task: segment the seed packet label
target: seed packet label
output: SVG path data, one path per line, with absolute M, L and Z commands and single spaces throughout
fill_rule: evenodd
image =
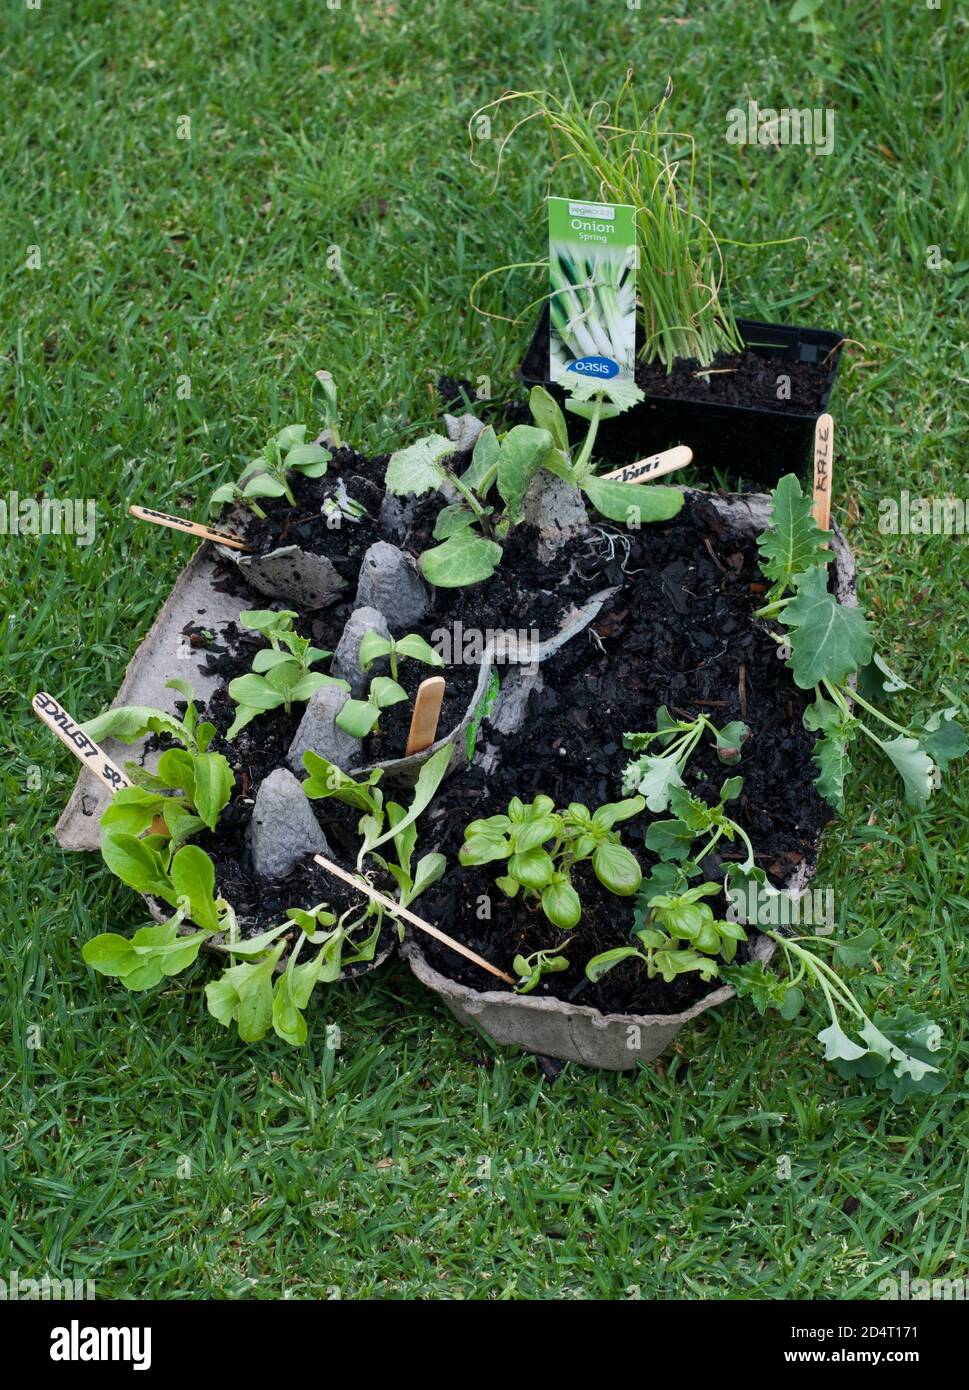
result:
M 637 246 L 633 206 L 548 197 L 550 289 L 550 380 L 568 379 L 568 373 L 604 381 L 634 374 L 636 337 L 636 280 Z

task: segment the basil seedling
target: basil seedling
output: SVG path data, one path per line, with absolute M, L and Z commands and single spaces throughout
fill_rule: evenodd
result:
M 556 812 L 552 798 L 539 795 L 529 805 L 513 797 L 506 814 L 473 821 L 467 826 L 459 860 L 465 866 L 504 861 L 508 871 L 496 879 L 497 886 L 511 898 L 521 889 L 526 897 L 538 899 L 547 918 L 564 931 L 575 927 L 581 916 L 581 902 L 572 882 L 572 870 L 576 864 L 590 859 L 595 875 L 607 890 L 622 897 L 635 894 L 643 878 L 636 858 L 621 842 L 615 824 L 641 812 L 645 802 L 639 797 L 602 806 L 594 813 L 580 803 L 573 803 L 564 811 Z

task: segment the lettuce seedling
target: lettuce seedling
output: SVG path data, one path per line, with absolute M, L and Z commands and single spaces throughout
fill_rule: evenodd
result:
M 814 786 L 838 811 L 844 807 L 844 781 L 850 769 L 850 751 L 860 732 L 892 762 L 902 779 L 907 800 L 916 807 L 927 804 L 941 772 L 969 749 L 964 730 L 955 717 L 960 712 L 956 702 L 914 718 L 910 725 L 901 724 L 881 711 L 869 698 L 873 689 L 889 695 L 909 688 L 873 650 L 875 638 L 861 610 L 841 606 L 829 591 L 827 535 L 814 521 L 811 497 L 802 495 L 797 478 L 786 474 L 773 491 L 770 522 L 759 538 L 762 571 L 771 582 L 766 601 L 755 616 L 780 622 L 787 631 L 772 635 L 777 643 L 790 645 L 788 665 L 799 688 L 814 691 L 815 701 L 804 711 L 803 726 L 820 734 L 812 754 L 819 773 Z
M 237 482 L 229 482 L 219 486 L 210 497 L 209 508 L 214 509 L 237 500 L 248 506 L 259 518 L 266 518 L 256 499 L 285 496 L 290 505 L 295 507 L 296 501 L 287 479 L 288 472 L 295 471 L 314 479 L 325 474 L 332 454 L 320 444 L 305 442 L 306 425 L 290 425 L 282 429 L 268 440 L 261 453 L 246 466 Z
M 513 969 L 520 978 L 520 982 L 516 987 L 516 993 L 527 994 L 534 990 L 544 975 L 563 971 L 569 969 L 569 962 L 561 953 L 570 942 L 564 942 L 558 948 L 539 950 L 527 956 L 516 954 L 513 961 Z
M 721 884 L 707 882 L 692 888 L 681 887 L 678 893 L 640 893 L 634 917 L 633 934 L 640 945 L 618 947 L 599 954 L 586 963 L 586 976 L 594 982 L 622 961 L 635 958 L 644 963 L 649 980 L 658 974 L 669 984 L 679 975 L 696 971 L 705 981 L 715 978 L 719 971 L 717 955 L 729 962 L 734 959 L 738 942 L 747 940 L 744 928 L 737 923 L 716 919 L 711 908 L 701 899 L 720 893 Z
M 180 910 L 161 925 L 141 927 L 130 939 L 114 933 L 103 933 L 86 942 L 82 948 L 82 960 L 99 973 L 120 979 L 125 988 L 134 991 L 146 990 L 159 983 L 163 978 L 176 975 L 193 963 L 203 942 L 212 934 L 203 929 L 183 936 L 178 932 L 186 914 Z
M 830 937 L 796 937 L 769 930 L 764 933 L 779 944 L 787 970 L 786 981 L 767 971 L 762 961 L 752 961 L 725 972 L 725 978 L 741 996 L 748 997 L 761 1014 L 774 1007 L 786 1020 L 796 1017 L 805 1002 L 802 984 L 813 985 L 820 991 L 828 1008 L 830 1023 L 816 1035 L 825 1049 L 825 1058 L 843 1078 L 860 1077 L 874 1082 L 875 1086 L 890 1091 L 892 1100 L 898 1103 L 912 1094 L 936 1094 L 946 1087 L 947 1077 L 937 1064 L 942 1041 L 942 1029 L 930 1019 L 903 1006 L 893 1017 L 876 1011 L 872 1017 L 831 964 L 819 952 L 833 947 L 834 964 L 857 965 L 869 957 L 871 932 L 844 943 Z
M 271 645 L 255 654 L 251 672 L 229 682 L 228 691 L 237 706 L 235 719 L 225 735 L 230 742 L 243 728 L 261 713 L 282 706 L 288 715 L 294 703 L 306 702 L 320 687 L 331 686 L 350 692 L 348 683 L 331 676 L 311 671 L 312 666 L 332 654 L 316 647 L 293 630 L 293 623 L 298 614 L 290 610 L 250 610 L 239 615 L 244 627 L 262 633 Z
M 660 814 L 668 808 L 673 789 L 683 787 L 682 774 L 688 760 L 705 731 L 715 739 L 719 761 L 730 766 L 739 762 L 743 744 L 750 734 L 749 727 L 740 721 L 733 721 L 720 730 L 702 713 L 692 720 L 675 720 L 663 704 L 656 713 L 656 731 L 624 734 L 624 746 L 642 755 L 625 767 L 623 775 L 623 792 L 627 795 L 637 792 L 644 796 L 647 809 Z M 648 752 L 654 745 L 664 750 L 661 754 Z
M 645 804 L 641 797 L 601 806 L 593 814 L 586 806 L 573 802 L 565 811 L 556 812 L 552 798 L 540 795 L 528 805 L 513 797 L 506 813 L 470 822 L 458 858 L 464 867 L 506 860 L 508 873 L 496 879 L 497 886 L 511 898 L 521 889 L 526 897 L 539 900 L 546 917 L 562 930 L 571 930 L 581 918 L 581 902 L 572 882 L 572 870 L 576 864 L 590 859 L 595 875 L 608 891 L 619 896 L 632 896 L 639 887 L 643 876 L 636 858 L 620 841 L 619 833 L 613 828 L 617 823 L 639 813 Z
M 162 752 L 154 773 L 129 760 L 124 768 L 134 784 L 116 792 L 99 821 L 107 833 L 122 831 L 137 835 L 148 829 L 158 816 L 162 818 L 174 842 L 182 842 L 205 826 L 214 831 L 220 815 L 230 798 L 235 779 L 225 756 L 206 751 L 216 731 L 214 725 L 199 720 L 191 685 L 175 678 L 166 684 L 186 697 L 186 711 L 183 719 L 147 707 L 125 706 L 111 709 L 82 727 L 95 740 L 110 736 L 129 744 L 149 733 L 166 734 L 182 746 Z
M 364 635 L 359 648 L 359 662 L 361 670 L 366 673 L 375 660 L 388 658 L 391 678 L 396 681 L 398 677 L 398 663 L 400 657 L 406 657 L 440 669 L 445 665 L 442 656 L 417 634 L 408 634 L 398 639 L 382 636 L 371 628 Z

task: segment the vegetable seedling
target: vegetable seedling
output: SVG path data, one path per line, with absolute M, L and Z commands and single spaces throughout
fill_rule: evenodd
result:
M 444 664 L 443 657 L 417 634 L 408 634 L 398 639 L 383 636 L 371 628 L 364 635 L 359 648 L 359 666 L 365 674 L 375 661 L 382 658 L 388 659 L 391 678 L 397 682 L 399 658 L 406 657 L 440 669 Z
M 861 610 L 840 605 L 828 589 L 829 534 L 821 530 L 813 517 L 811 497 L 803 497 L 797 477 L 786 474 L 773 491 L 770 523 L 758 539 L 762 571 L 771 582 L 766 601 L 755 616 L 782 623 L 784 634 L 771 633 L 777 643 L 790 646 L 787 664 L 799 689 L 814 690 L 815 700 L 802 715 L 805 728 L 821 734 L 811 754 L 819 772 L 814 786 L 838 811 L 844 808 L 844 782 L 851 765 L 851 748 L 861 733 L 885 755 L 899 772 L 909 804 L 924 806 L 932 795 L 938 775 L 969 749 L 964 730 L 956 718 L 960 708 L 957 701 L 916 717 L 910 725 L 900 724 L 871 702 L 872 691 L 893 694 L 910 688 L 874 650 L 874 635 Z
M 397 682 L 387 677 L 377 676 L 371 680 L 366 701 L 353 698 L 346 700 L 336 716 L 335 725 L 353 738 L 363 739 L 372 732 L 379 733 L 379 719 L 383 710 L 408 699 L 407 693 Z
M 641 796 L 601 806 L 593 813 L 580 803 L 572 803 L 565 811 L 556 812 L 552 798 L 540 795 L 527 804 L 513 797 L 506 813 L 470 822 L 458 857 L 463 866 L 505 861 L 508 872 L 496 879 L 497 886 L 511 898 L 521 889 L 526 897 L 539 900 L 546 917 L 563 931 L 573 929 L 581 918 L 581 902 L 572 882 L 572 869 L 579 863 L 590 859 L 595 875 L 608 891 L 619 896 L 632 896 L 639 887 L 643 876 L 636 858 L 620 841 L 619 832 L 613 828 L 617 823 L 638 814 L 645 804 Z
M 586 975 L 593 982 L 623 961 L 635 958 L 644 963 L 649 980 L 659 974 L 667 984 L 683 973 L 697 972 L 705 981 L 718 975 L 717 955 L 729 962 L 734 959 L 738 942 L 746 940 L 746 933 L 740 924 L 716 919 L 710 906 L 701 899 L 721 893 L 721 884 L 708 882 L 673 894 L 655 893 L 641 895 L 634 918 L 633 935 L 641 945 L 613 948 L 592 958 L 586 965 Z
M 544 975 L 566 971 L 569 967 L 569 962 L 561 953 L 570 943 L 566 941 L 556 948 L 539 950 L 527 956 L 516 954 L 513 961 L 513 968 L 519 977 L 519 982 L 516 986 L 516 993 L 525 994 L 532 992 L 540 982 Z
M 330 451 L 317 443 L 305 443 L 306 425 L 289 425 L 268 440 L 261 453 L 247 465 L 237 481 L 220 485 L 211 495 L 209 506 L 215 508 L 237 500 L 245 504 L 262 520 L 266 514 L 255 499 L 283 497 L 295 508 L 296 502 L 287 478 L 288 472 L 297 471 L 307 477 L 314 478 L 324 475 L 331 457 Z
M 740 721 L 733 721 L 719 730 L 702 712 L 692 720 L 675 720 L 663 704 L 656 713 L 656 731 L 624 733 L 624 746 L 641 755 L 625 767 L 623 775 L 623 794 L 639 793 L 644 796 L 647 808 L 657 814 L 667 810 L 673 788 L 683 788 L 682 772 L 705 731 L 713 737 L 720 761 L 731 766 L 739 761 L 743 744 L 750 734 L 749 727 Z M 662 753 L 648 752 L 653 746 L 663 749 Z
M 348 692 L 348 683 L 328 675 L 311 671 L 311 667 L 332 654 L 314 646 L 294 630 L 293 623 L 298 615 L 292 610 L 251 610 L 240 614 L 240 621 L 244 627 L 262 634 L 271 644 L 254 655 L 251 673 L 229 681 L 228 690 L 237 707 L 235 718 L 225 737 L 230 741 L 259 714 L 281 706 L 290 714 L 293 703 L 307 702 L 319 688 L 333 686 Z

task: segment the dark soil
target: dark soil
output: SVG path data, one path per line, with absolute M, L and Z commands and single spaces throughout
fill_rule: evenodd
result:
M 709 368 L 702 368 L 696 360 L 676 360 L 670 373 L 661 362 L 637 365 L 635 375 L 637 385 L 649 396 L 680 400 L 703 401 L 720 405 L 734 405 L 804 413 L 821 412 L 822 397 L 831 369 L 821 363 L 807 363 L 776 356 L 764 356 L 749 348 L 740 354 L 717 353 Z M 790 399 L 777 399 L 778 376 L 782 374 L 790 378 Z
M 456 859 L 468 821 L 505 811 L 511 796 L 551 795 L 560 807 L 577 800 L 592 808 L 621 796 L 621 770 L 628 758 L 622 744 L 622 733 L 653 728 L 656 708 L 665 703 L 676 716 L 691 717 L 702 711 L 720 725 L 741 717 L 752 728 L 739 768 L 723 768 L 711 743 L 703 742 L 691 760 L 684 780 L 696 794 L 713 801 L 727 775 L 743 774 L 744 790 L 730 811 L 753 839 L 758 863 L 779 886 L 804 859 L 813 864 L 820 832 L 832 813 L 813 787 L 812 736 L 800 725 L 807 694 L 794 688 L 770 638 L 750 623 L 761 590 L 755 543 L 724 545 L 704 520 L 704 505 L 689 504 L 675 521 L 634 534 L 626 568 L 626 587 L 605 607 L 590 632 L 582 633 L 542 666 L 545 689 L 531 697 L 525 728 L 500 743 L 500 763 L 486 774 L 479 765 L 445 784 L 423 821 L 422 841 Z M 566 952 L 572 968 L 544 980 L 538 990 L 612 1012 L 678 1012 L 716 987 L 687 976 L 670 985 L 648 980 L 635 962 L 615 968 L 594 985 L 582 973 L 589 957 L 629 940 L 633 901 L 608 894 L 583 865 L 575 877 L 585 912 Z M 493 884 L 501 865 L 455 870 L 420 899 L 420 912 L 487 958 L 506 967 L 516 951 L 527 953 L 564 939 L 539 911 L 505 898 Z M 476 989 L 507 988 L 429 938 L 420 945 L 435 969 Z M 643 845 L 644 829 L 654 817 L 647 812 L 622 826 L 622 838 L 646 870 L 656 860 Z M 492 920 L 478 921 L 478 906 L 485 894 L 491 900 Z M 713 898 L 715 913 L 726 904 Z

